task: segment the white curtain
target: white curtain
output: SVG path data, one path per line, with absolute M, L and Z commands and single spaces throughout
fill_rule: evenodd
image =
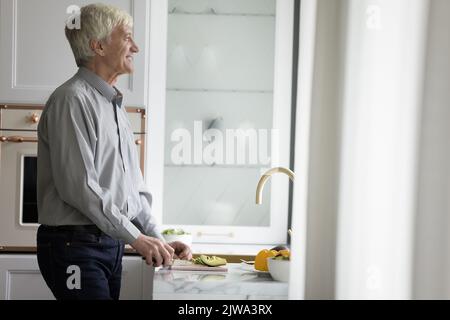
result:
M 298 178 L 294 187 L 293 242 L 293 269 L 299 272 L 291 273 L 290 298 L 367 299 L 449 298 L 450 294 L 448 282 L 449 245 L 448 230 L 450 151 L 447 141 L 449 134 L 449 65 L 450 47 L 448 38 L 450 2 L 443 0 L 303 0 L 300 27 L 299 79 L 295 171 Z

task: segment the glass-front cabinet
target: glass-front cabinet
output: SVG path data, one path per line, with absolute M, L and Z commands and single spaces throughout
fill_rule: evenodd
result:
M 280 166 L 289 167 L 291 138 L 291 94 L 294 4 L 289 0 L 169 0 L 167 4 L 166 73 L 164 124 L 164 149 L 162 207 L 160 219 L 164 228 L 181 228 L 193 234 L 194 243 L 223 243 L 262 244 L 287 243 L 289 197 L 289 179 L 283 175 L 275 175 L 264 188 L 262 205 L 255 205 L 256 187 L 260 176 L 271 167 Z

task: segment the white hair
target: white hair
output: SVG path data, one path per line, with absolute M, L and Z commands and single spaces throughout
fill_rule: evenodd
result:
M 90 40 L 104 41 L 108 42 L 113 29 L 118 26 L 122 26 L 133 27 L 133 22 L 132 17 L 126 12 L 113 6 L 98 3 L 84 6 L 80 11 L 80 28 L 69 28 L 66 24 L 65 33 L 73 52 L 77 65 L 82 66 L 86 64 L 95 54 L 90 45 Z

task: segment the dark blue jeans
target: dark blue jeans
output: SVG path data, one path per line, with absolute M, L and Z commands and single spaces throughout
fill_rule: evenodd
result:
M 124 249 L 123 241 L 115 240 L 102 232 L 94 226 L 69 226 L 53 227 L 41 225 L 38 229 L 37 236 L 37 257 L 40 270 L 47 285 L 58 300 L 73 299 L 85 300 L 89 299 L 111 299 L 118 300 L 120 293 L 122 266 L 122 260 Z

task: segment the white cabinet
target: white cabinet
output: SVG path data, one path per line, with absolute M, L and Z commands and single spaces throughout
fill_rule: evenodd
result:
M 36 255 L 8 255 L 0 255 L 0 298 L 4 300 L 32 300 L 30 299 L 45 300 L 54 299 L 52 293 L 46 285 L 39 270 Z
M 45 283 L 42 277 L 38 266 L 36 254 L 5 254 L 0 256 L 0 300 L 50 300 L 54 298 L 51 292 Z M 123 265 L 122 282 L 120 300 L 130 300 L 151 299 L 152 292 L 153 268 L 147 266 L 141 257 L 137 256 L 124 256 L 122 261 Z
M 149 103 L 152 107 L 148 125 L 152 130 L 147 140 L 152 149 L 147 158 L 147 171 L 151 177 L 148 182 L 153 192 L 154 211 L 164 228 L 181 228 L 193 234 L 194 244 L 273 244 L 286 243 L 289 211 L 289 179 L 285 176 L 275 175 L 265 189 L 262 206 L 255 205 L 255 192 L 258 179 L 269 167 L 289 166 L 291 130 L 291 100 L 294 0 L 247 1 L 171 1 L 152 1 L 151 22 L 163 20 L 157 37 L 150 34 L 150 57 L 160 57 L 164 70 L 158 69 L 156 61 L 150 60 L 150 86 Z M 166 84 L 164 89 L 158 83 Z
M 25 254 L 21 255 L 9 254 L 4 255 L 0 255 L 0 298 L 6 300 L 32 300 L 30 299 L 47 300 L 54 299 L 52 293 L 46 285 L 39 270 L 36 255 L 32 254 L 32 255 Z
M 52 91 L 73 75 L 77 69 L 73 55 L 64 33 L 64 26 L 66 19 L 71 15 L 67 13 L 68 6 L 75 5 L 80 7 L 89 3 L 89 1 L 81 0 L 42 0 L 38 2 L 25 0 L 0 0 L 0 102 L 37 103 L 44 103 Z M 135 106 L 144 106 L 145 95 L 144 91 L 146 72 L 146 51 L 146 30 L 148 6 L 148 1 L 122 0 L 112 0 L 107 2 L 123 9 L 132 15 L 134 19 L 134 38 L 141 51 L 135 57 L 134 61 L 136 69 L 132 76 L 125 75 L 120 77 L 118 86 L 124 94 L 126 105 Z
M 120 300 L 131 300 L 152 299 L 152 285 L 154 268 L 148 266 L 140 256 L 124 256 L 122 262 L 122 279 Z

